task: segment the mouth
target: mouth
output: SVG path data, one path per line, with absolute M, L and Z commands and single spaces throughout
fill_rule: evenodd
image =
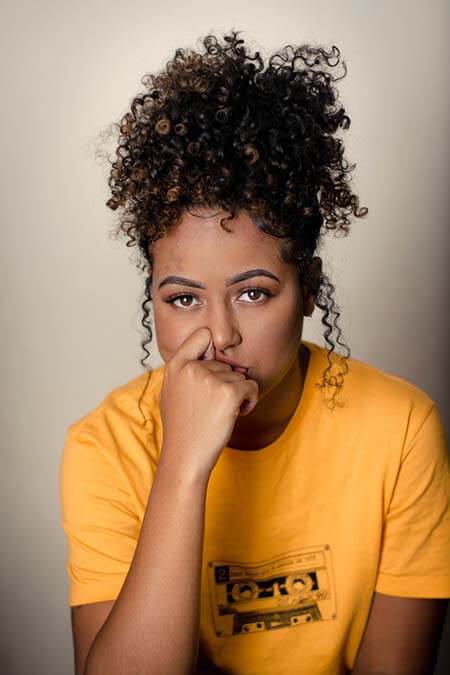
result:
M 243 373 L 248 380 L 248 368 L 240 366 L 232 366 L 233 371 L 242 373 L 242 375 Z
M 233 371 L 239 372 L 245 375 L 246 379 L 247 377 L 249 368 L 235 362 L 231 359 L 220 354 L 216 353 L 215 358 L 216 360 L 227 364 L 231 366 Z

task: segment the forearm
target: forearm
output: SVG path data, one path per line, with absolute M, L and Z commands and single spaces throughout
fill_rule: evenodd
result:
M 209 477 L 192 472 L 183 472 L 162 459 L 156 472 L 134 557 L 124 584 L 109 616 L 93 642 L 86 661 L 85 675 L 124 675 L 189 675 L 194 671 L 197 654 L 199 630 L 201 566 L 203 546 L 206 492 Z

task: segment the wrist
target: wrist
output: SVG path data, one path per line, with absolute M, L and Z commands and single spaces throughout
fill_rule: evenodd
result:
M 157 468 L 157 473 L 164 478 L 166 478 L 172 483 L 177 483 L 182 485 L 186 484 L 192 486 L 207 487 L 211 473 L 211 471 L 202 467 L 197 467 L 193 461 L 186 462 L 185 460 L 181 461 L 163 445 L 161 450 L 160 457 Z

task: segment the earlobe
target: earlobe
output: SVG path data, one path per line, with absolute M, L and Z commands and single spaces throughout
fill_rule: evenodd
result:
M 314 301 L 314 297 L 311 292 L 306 282 L 302 286 L 302 312 L 304 317 L 309 317 L 313 314 L 315 304 Z
M 313 296 L 309 293 L 307 293 L 304 305 L 304 316 L 307 317 L 311 317 L 313 313 L 315 306 L 315 304 Z
M 311 317 L 315 308 L 316 291 L 320 286 L 320 279 L 322 271 L 322 261 L 320 257 L 316 256 L 310 262 L 307 279 L 304 285 L 303 299 L 304 305 L 304 317 Z

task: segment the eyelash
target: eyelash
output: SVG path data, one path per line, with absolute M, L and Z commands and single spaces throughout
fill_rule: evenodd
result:
M 257 287 L 253 287 L 245 289 L 241 293 L 241 295 L 252 291 L 256 291 L 263 294 L 267 297 L 272 297 L 273 295 L 271 292 L 265 289 Z M 197 298 L 192 294 L 180 293 L 169 297 L 164 301 L 172 305 L 178 298 L 187 297 Z M 261 301 L 253 301 L 247 304 L 261 304 Z M 189 306 L 178 307 L 184 309 L 189 309 Z

